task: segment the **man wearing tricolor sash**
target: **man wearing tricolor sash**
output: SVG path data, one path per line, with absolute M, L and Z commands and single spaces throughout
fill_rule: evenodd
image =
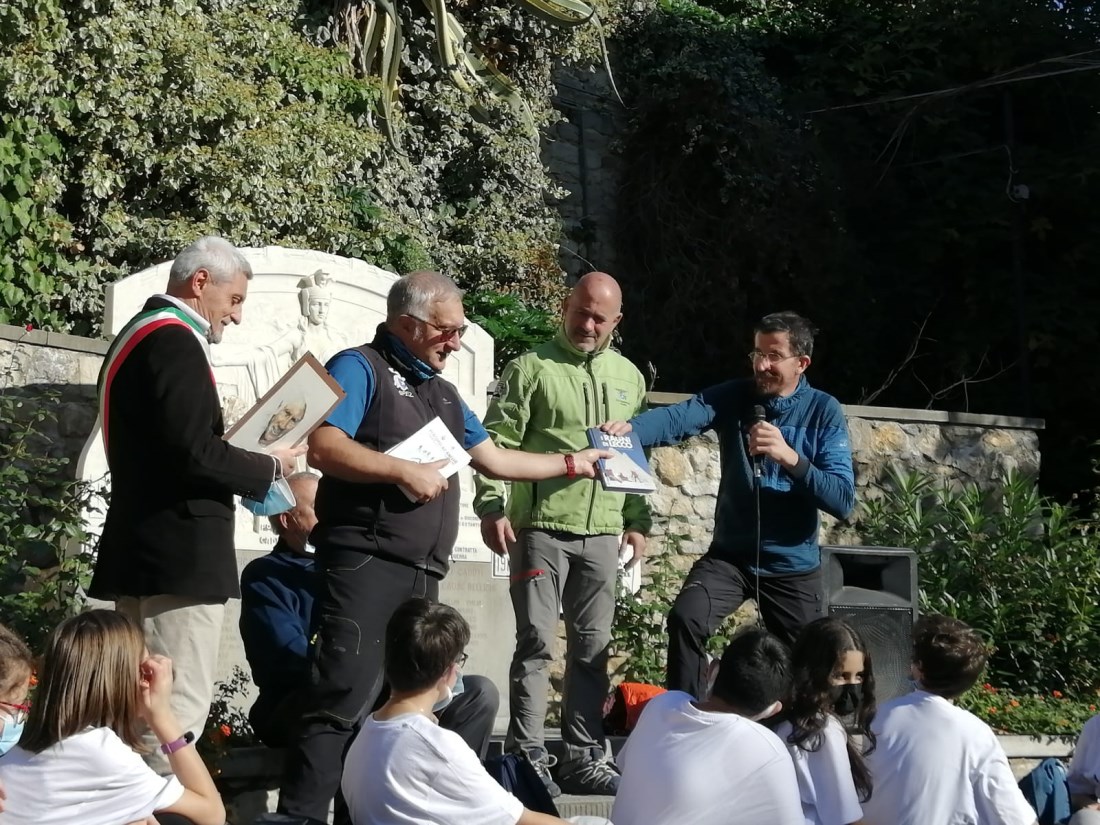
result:
M 232 447 L 223 440 L 224 422 L 209 358 L 209 344 L 218 343 L 227 324 L 239 324 L 252 270 L 247 260 L 228 241 L 212 236 L 195 241 L 174 258 L 165 294 L 153 296 L 116 337 L 105 358 L 98 384 L 101 425 L 111 477 L 111 496 L 89 593 L 94 598 L 110 600 L 142 625 L 150 652 L 169 656 L 174 662 L 173 709 L 183 726 L 198 736 L 203 730 L 213 693 L 214 674 L 226 601 L 240 596 L 234 544 L 234 493 L 261 501 L 274 480 L 292 471 L 293 457 L 302 450 L 281 450 L 268 455 Z M 167 761 L 153 743 L 153 766 L 168 771 Z

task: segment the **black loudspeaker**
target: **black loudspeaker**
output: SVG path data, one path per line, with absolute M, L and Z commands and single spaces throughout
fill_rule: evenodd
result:
M 823 614 L 843 619 L 861 635 L 871 654 L 876 684 L 876 702 L 881 702 L 910 692 L 911 633 L 918 611 L 917 559 L 914 550 L 897 548 L 821 546 L 823 578 Z

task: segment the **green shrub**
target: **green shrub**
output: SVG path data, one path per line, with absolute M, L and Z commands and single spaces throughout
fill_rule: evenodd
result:
M 665 685 L 667 658 L 667 632 L 665 628 L 668 613 L 681 586 L 683 575 L 672 563 L 672 550 L 667 549 L 663 552 L 645 558 L 645 579 L 637 594 L 633 594 L 619 582 L 615 615 L 612 631 L 611 657 L 625 656 L 623 663 L 616 673 L 622 680 L 659 685 Z
M 513 358 L 553 337 L 557 331 L 560 323 L 558 315 L 527 303 L 513 295 L 493 291 L 483 290 L 467 294 L 464 300 L 466 312 L 470 320 L 482 326 L 494 339 L 495 370 L 498 375 L 505 364 Z
M 53 417 L 59 396 L 49 392 L 37 395 L 32 402 L 6 390 L 0 391 L 0 620 L 24 637 L 33 650 L 41 650 L 46 637 L 62 621 L 82 609 L 83 591 L 90 578 L 92 563 L 86 548 L 85 514 L 91 500 L 91 485 L 72 479 L 66 458 L 56 456 L 45 434 L 46 425 Z
M 657 539 L 651 539 L 650 550 L 653 554 L 645 557 L 644 580 L 637 593 L 633 594 L 619 582 L 612 632 L 611 657 L 624 657 L 613 675 L 621 680 L 660 685 L 666 684 L 668 636 L 666 625 L 668 614 L 682 586 L 686 574 L 673 563 L 685 536 L 673 530 L 665 535 L 660 552 L 654 550 Z M 745 611 L 740 608 L 722 622 L 706 643 L 710 655 L 720 657 L 733 633 L 746 621 Z M 672 517 L 669 524 L 674 525 L 683 517 Z
M 1000 733 L 1015 734 L 1077 736 L 1087 720 L 1097 713 L 1097 697 L 1095 693 L 1068 695 L 1056 689 L 1044 694 L 1028 694 L 996 687 L 988 682 L 976 686 L 957 700 L 958 705 L 972 712 Z
M 995 649 L 990 661 L 990 681 L 1025 692 L 1090 691 L 1100 681 L 1100 567 L 1098 563 L 1095 518 L 1040 495 L 1033 480 L 1011 472 L 995 491 L 984 490 L 973 484 L 957 490 L 926 475 L 893 472 L 885 497 L 865 503 L 858 528 L 867 543 L 910 547 L 919 550 L 920 609 L 956 616 L 988 636 Z
M 436 59 L 437 34 L 420 5 L 400 5 L 406 42 L 400 99 L 404 156 L 388 147 L 372 114 L 380 93 L 377 80 L 356 76 L 346 49 L 319 45 L 333 4 L 268 0 L 14 0 L 0 4 L 0 319 L 86 334 L 98 331 L 103 284 L 169 257 L 198 235 L 213 231 L 247 247 L 279 244 L 356 257 L 398 273 L 431 266 L 451 273 L 464 287 L 513 292 L 530 302 L 550 304 L 561 280 L 556 251 L 561 223 L 550 199 L 564 195 L 548 176 L 529 123 L 543 128 L 556 117 L 550 105 L 552 60 L 577 60 L 591 45 L 591 34 L 560 30 L 502 2 L 469 2 L 459 12 L 473 41 L 498 44 L 512 55 L 508 69 L 528 100 L 531 117 L 521 118 L 506 104 L 459 90 Z

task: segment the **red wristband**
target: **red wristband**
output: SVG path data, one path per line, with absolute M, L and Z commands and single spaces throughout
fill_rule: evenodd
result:
M 566 477 L 570 479 L 575 478 L 576 474 L 576 470 L 574 457 L 570 454 L 566 454 L 564 457 L 566 468 Z

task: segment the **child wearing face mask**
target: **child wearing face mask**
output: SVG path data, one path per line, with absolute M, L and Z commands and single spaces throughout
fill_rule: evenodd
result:
M 27 703 L 33 666 L 33 658 L 25 642 L 16 634 L 5 626 L 0 625 L 0 756 L 4 755 L 18 742 L 24 726 L 29 707 Z M 0 796 L 0 810 L 2 810 L 2 796 Z
M 792 687 L 775 730 L 790 750 L 795 766 L 806 825 L 849 825 L 860 822 L 863 815 L 861 804 L 871 796 L 871 779 L 862 754 L 872 750 L 876 741 L 869 727 L 875 711 L 873 668 L 870 653 L 857 632 L 839 618 L 822 618 L 804 627 L 795 642 L 792 652 Z M 851 720 L 851 728 L 864 737 L 867 750 L 861 751 L 846 731 L 842 719 Z

